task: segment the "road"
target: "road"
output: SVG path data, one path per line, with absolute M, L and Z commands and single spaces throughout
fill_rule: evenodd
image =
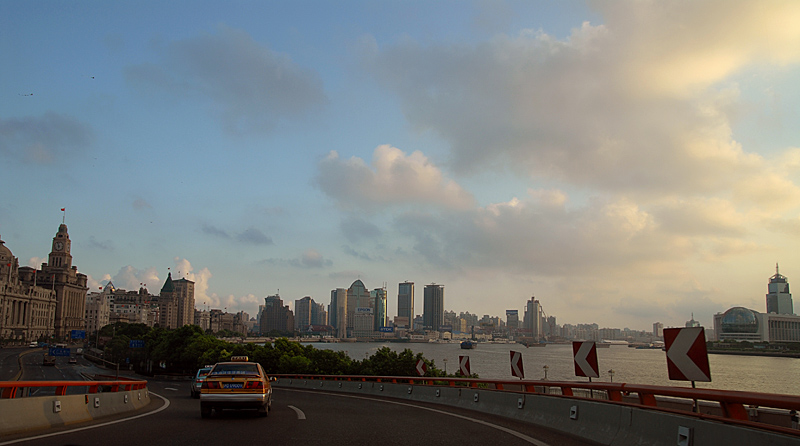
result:
M 0 438 L 0 446 L 12 444 L 36 445 L 71 444 L 107 446 L 144 445 L 152 446 L 213 445 L 230 443 L 284 445 L 344 445 L 379 444 L 383 446 L 424 444 L 451 445 L 469 445 L 478 442 L 501 442 L 504 446 L 527 445 L 577 445 L 586 444 L 563 435 L 535 428 L 527 424 L 449 407 L 397 400 L 289 389 L 275 388 L 272 409 L 267 419 L 249 411 L 225 411 L 209 419 L 200 418 L 199 400 L 190 397 L 190 381 L 148 380 L 148 387 L 151 394 L 151 404 L 136 412 L 114 416 L 91 422 Z M 69 364 L 67 357 L 58 357 L 55 366 L 43 366 L 41 361 L 46 349 L 0 349 L 0 376 L 5 380 L 21 375 L 22 380 L 82 380 L 81 372 L 90 374 L 105 373 L 93 364 L 78 356 L 78 364 Z M 21 354 L 23 369 L 20 375 L 17 358 Z
M 585 444 L 562 435 L 536 429 L 529 425 L 468 411 L 426 404 L 288 389 L 275 389 L 272 410 L 266 419 L 250 411 L 225 411 L 209 419 L 200 418 L 199 400 L 189 397 L 189 381 L 152 381 L 148 384 L 151 394 L 151 405 L 138 412 L 79 425 L 68 426 L 37 433 L 0 439 L 0 446 L 11 444 L 51 446 L 57 444 L 116 446 L 137 445 L 160 446 L 250 444 L 291 445 L 347 445 L 378 444 L 382 446 L 426 444 L 463 446 L 488 441 L 510 446 L 523 445 L 576 445 Z

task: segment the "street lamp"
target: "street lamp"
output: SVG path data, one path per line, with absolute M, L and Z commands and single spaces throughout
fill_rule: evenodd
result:
M 447 374 L 447 358 L 445 358 L 443 359 L 444 363 L 444 367 L 445 377 Z
M 608 372 L 610 376 L 610 382 L 614 383 L 613 382 L 613 378 L 614 374 L 615 373 L 613 369 L 609 369 L 611 370 L 608 370 Z
M 544 365 L 543 367 L 544 373 L 544 379 L 547 380 L 547 375 L 549 367 L 548 365 Z

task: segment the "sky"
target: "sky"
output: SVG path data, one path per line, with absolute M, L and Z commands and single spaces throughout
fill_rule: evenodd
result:
M 254 313 L 267 295 L 278 293 L 288 305 L 305 296 L 329 305 L 331 291 L 361 279 L 369 289 L 387 286 L 390 316 L 396 315 L 398 282 L 415 281 L 417 314 L 422 312 L 424 284 L 445 285 L 445 310 L 503 317 L 534 296 L 558 323 L 651 330 L 654 322 L 681 327 L 691 317 L 713 328 L 713 315 L 738 305 L 765 312 L 766 285 L 778 265 L 791 284 L 800 279 L 800 2 L 792 1 L 416 1 L 7 1 L 0 2 L 0 131 L 0 236 L 22 265 L 38 267 L 45 262 L 62 217 L 69 228 L 74 266 L 89 277 L 90 291 L 112 281 L 116 287 L 136 291 L 142 283 L 156 295 L 168 275 L 196 281 L 196 306 Z

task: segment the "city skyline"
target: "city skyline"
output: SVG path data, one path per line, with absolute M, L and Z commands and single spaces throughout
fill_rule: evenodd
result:
M 62 220 L 69 226 L 75 263 L 93 291 L 109 282 L 132 291 L 144 283 L 155 293 L 169 274 L 195 282 L 195 305 L 254 313 L 266 297 L 279 292 L 290 303 L 307 295 L 327 305 L 331 290 L 359 279 L 370 285 L 388 283 L 389 317 L 397 315 L 397 283 L 446 284 L 445 309 L 500 316 L 534 296 L 563 324 L 587 323 L 647 330 L 656 322 L 681 327 L 691 314 L 709 328 L 714 314 L 739 306 L 764 311 L 767 282 L 777 261 L 788 280 L 800 276 L 800 49 L 800 3 L 775 1 L 619 2 L 472 1 L 307 3 L 301 2 L 171 2 L 154 5 L 128 1 L 97 3 L 0 1 L 0 51 L 9 62 L 0 73 L 0 186 L 10 194 L 0 205 L 0 235 L 23 266 L 37 267 L 46 261 L 55 229 Z

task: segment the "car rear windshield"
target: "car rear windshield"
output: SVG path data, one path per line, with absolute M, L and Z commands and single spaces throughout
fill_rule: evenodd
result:
M 224 364 L 220 364 L 216 365 L 211 374 L 218 375 L 229 375 L 252 374 L 258 375 L 259 374 L 257 365 L 252 363 L 248 364 L 243 364 L 228 363 Z

